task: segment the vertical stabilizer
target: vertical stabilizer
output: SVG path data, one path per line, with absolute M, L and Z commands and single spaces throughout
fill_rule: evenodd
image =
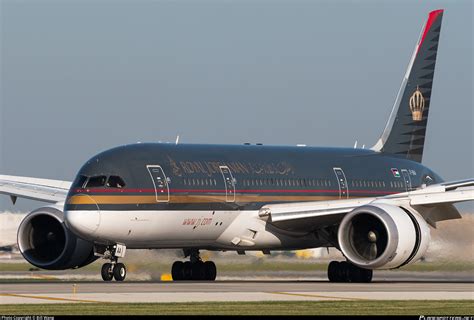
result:
M 414 161 L 421 162 L 422 158 L 429 112 L 434 73 L 441 27 L 441 23 L 443 14 L 443 10 L 436 10 L 429 13 L 428 19 L 424 27 L 419 40 L 416 46 L 395 102 L 388 122 L 380 138 L 372 149 L 376 151 L 398 155 Z

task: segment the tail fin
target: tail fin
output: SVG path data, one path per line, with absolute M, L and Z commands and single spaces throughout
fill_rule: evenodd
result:
M 429 13 L 428 19 L 425 25 L 412 57 L 395 102 L 389 119 L 382 135 L 372 149 L 376 151 L 398 155 L 405 158 L 419 162 L 422 161 L 426 130 L 430 105 L 430 101 L 439 40 L 443 10 L 436 10 Z

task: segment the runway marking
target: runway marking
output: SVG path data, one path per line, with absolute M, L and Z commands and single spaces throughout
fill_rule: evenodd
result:
M 340 297 L 333 296 L 329 296 L 310 294 L 291 293 L 285 292 L 268 292 L 266 293 L 275 294 L 285 295 L 296 296 L 308 297 L 317 298 L 333 299 L 344 300 L 359 300 L 364 301 L 369 299 L 358 298 Z
M 22 294 L 18 294 L 0 293 L 0 296 L 14 297 L 23 298 L 27 298 L 44 300 L 63 301 L 79 302 L 92 303 L 111 303 L 111 302 L 92 300 L 77 299 L 65 298 L 56 297 L 40 296 L 26 295 Z

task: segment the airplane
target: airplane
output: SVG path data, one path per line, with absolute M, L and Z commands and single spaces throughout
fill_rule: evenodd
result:
M 328 148 L 301 146 L 268 146 L 259 144 L 215 145 L 156 143 L 138 143 L 116 147 L 94 156 L 80 168 L 74 182 L 0 175 L 0 193 L 8 195 L 15 201 L 19 197 L 45 201 L 51 204 L 32 211 L 23 220 L 18 230 L 18 246 L 24 258 L 30 263 L 42 269 L 67 269 L 84 267 L 99 258 L 106 259 L 100 274 L 104 281 L 123 281 L 127 273 L 126 265 L 119 262 L 128 249 L 155 249 L 172 248 L 182 250 L 187 261 L 175 261 L 171 268 L 172 280 L 216 280 L 217 270 L 215 262 L 201 260 L 200 250 L 247 252 L 260 251 L 266 254 L 276 250 L 291 250 L 324 247 L 334 247 L 341 251 L 347 261 L 331 261 L 328 266 L 328 279 L 332 282 L 372 282 L 373 270 L 398 268 L 414 263 L 424 256 L 430 241 L 430 227 L 436 227 L 437 222 L 462 218 L 453 203 L 474 200 L 474 179 L 446 182 L 435 172 L 422 164 L 423 153 L 443 10 L 431 11 L 415 48 L 386 126 L 376 144 L 371 149 L 349 148 Z

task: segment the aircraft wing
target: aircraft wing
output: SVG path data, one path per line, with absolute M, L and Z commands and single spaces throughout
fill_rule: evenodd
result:
M 4 194 L 9 195 L 15 204 L 17 197 L 53 203 L 56 203 L 65 201 L 67 194 L 71 185 L 71 182 L 67 181 L 44 179 L 16 176 L 0 175 L 0 194 Z
M 354 209 L 363 205 L 379 203 L 389 204 L 397 206 L 410 206 L 421 214 L 423 217 L 431 226 L 436 227 L 436 222 L 445 220 L 461 218 L 460 214 L 452 204 L 458 202 L 474 200 L 474 179 L 449 182 L 429 186 L 421 189 L 382 197 L 373 197 L 312 202 L 305 202 L 281 204 L 271 204 L 265 205 L 260 209 L 259 214 L 260 218 L 265 220 L 282 229 L 290 231 L 301 232 L 313 231 L 313 230 L 339 224 L 345 215 Z

